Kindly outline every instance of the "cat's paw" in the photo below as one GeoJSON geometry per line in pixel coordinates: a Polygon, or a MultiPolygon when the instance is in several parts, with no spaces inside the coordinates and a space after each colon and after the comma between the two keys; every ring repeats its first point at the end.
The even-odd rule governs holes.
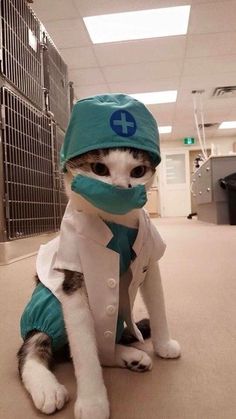
{"type": "Polygon", "coordinates": [[[147,353],[141,350],[131,347],[119,345],[117,345],[116,348],[116,365],[121,366],[119,367],[127,368],[133,371],[139,372],[143,372],[148,371],[152,369],[152,361],[148,354],[147,353]]]}
{"type": "Polygon", "coordinates": [[[40,386],[31,393],[32,398],[37,409],[46,414],[50,414],[54,412],[63,408],[66,403],[69,399],[68,393],[64,385],[57,383],[49,383],[45,385],[45,382],[44,385],[40,386]]]}
{"type": "Polygon", "coordinates": [[[63,407],[69,399],[69,396],[67,390],[63,385],[59,383],[54,375],[42,365],[38,365],[34,363],[34,368],[32,371],[32,367],[28,361],[23,371],[22,377],[24,384],[26,388],[30,394],[33,400],[35,407],[45,414],[50,414],[54,412],[63,408],[63,407]]]}
{"type": "Polygon", "coordinates": [[[106,395],[103,395],[99,397],[99,395],[88,398],[79,397],[76,402],[75,405],[74,411],[75,419],[109,419],[109,405],[108,400],[106,395]]]}
{"type": "Polygon", "coordinates": [[[154,344],[154,346],[156,354],[163,358],[168,358],[172,359],[177,358],[181,356],[181,349],[179,343],[175,340],[170,339],[170,340],[164,343],[154,344]]]}

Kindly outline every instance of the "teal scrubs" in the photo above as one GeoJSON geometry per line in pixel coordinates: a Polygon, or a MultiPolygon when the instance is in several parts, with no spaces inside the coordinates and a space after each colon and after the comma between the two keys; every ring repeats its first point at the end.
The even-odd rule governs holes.
{"type": "MultiPolygon", "coordinates": [[[[26,307],[23,313],[20,324],[22,338],[25,339],[28,333],[33,330],[37,330],[45,333],[51,337],[53,351],[57,351],[68,343],[64,322],[61,304],[52,292],[41,283],[36,286],[36,287],[29,302],[26,307]]],[[[135,255],[132,247],[137,236],[138,229],[131,228],[121,225],[116,224],[111,222],[107,222],[108,227],[112,230],[113,236],[107,247],[112,250],[120,254],[120,275],[126,272],[135,255]]],[[[118,316],[116,338],[117,344],[120,340],[124,329],[124,322],[122,318],[118,316]]]]}

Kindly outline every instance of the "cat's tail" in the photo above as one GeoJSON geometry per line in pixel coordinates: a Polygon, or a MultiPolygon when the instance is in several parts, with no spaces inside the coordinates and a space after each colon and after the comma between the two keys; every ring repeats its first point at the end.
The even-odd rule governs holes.
{"type": "MultiPolygon", "coordinates": [[[[143,338],[146,339],[150,338],[151,334],[150,324],[150,320],[146,318],[147,319],[143,319],[136,323],[136,325],[142,334],[143,338]]],[[[135,336],[131,334],[127,327],[126,327],[123,332],[121,339],[119,342],[119,344],[127,345],[138,341],[138,340],[135,336]]]]}

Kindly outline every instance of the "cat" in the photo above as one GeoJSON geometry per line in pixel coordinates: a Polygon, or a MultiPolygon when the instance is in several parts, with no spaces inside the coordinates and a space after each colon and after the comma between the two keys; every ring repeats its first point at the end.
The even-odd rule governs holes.
{"type": "MultiPolygon", "coordinates": [[[[89,305],[87,291],[83,273],[65,269],[62,285],[60,289],[61,296],[61,302],[78,388],[78,394],[74,409],[76,419],[109,419],[109,404],[106,389],[103,380],[97,345],[93,318],[89,305]]],[[[140,213],[144,209],[134,209],[125,214],[112,214],[96,207],[86,199],[71,189],[71,183],[76,175],[81,175],[123,188],[128,189],[144,183],[147,189],[151,187],[155,174],[155,167],[147,152],[132,148],[122,147],[96,150],[91,151],[69,160],[66,165],[66,170],[64,179],[66,192],[73,210],[77,212],[91,215],[91,221],[97,217],[107,223],[108,227],[112,223],[130,228],[134,230],[139,228],[140,213]]],[[[63,408],[69,398],[66,388],[58,382],[51,370],[54,354],[51,337],[43,331],[34,329],[25,336],[23,344],[18,352],[19,373],[25,387],[30,394],[37,409],[47,414],[52,413],[63,408]]],[[[140,289],[150,317],[151,332],[155,353],[164,358],[176,358],[180,356],[180,347],[177,341],[170,339],[166,317],[160,272],[156,262],[149,266],[147,272],[144,270],[145,281],[141,284],[140,289]]],[[[124,345],[121,338],[115,347],[114,363],[110,366],[115,366],[139,372],[149,371],[152,367],[152,359],[146,352],[129,345],[124,345]]],[[[123,341],[132,342],[136,340],[126,329],[123,333],[123,341]]],[[[109,287],[116,287],[114,280],[110,279],[109,287]]],[[[110,310],[112,315],[112,306],[108,306],[110,310]]]]}

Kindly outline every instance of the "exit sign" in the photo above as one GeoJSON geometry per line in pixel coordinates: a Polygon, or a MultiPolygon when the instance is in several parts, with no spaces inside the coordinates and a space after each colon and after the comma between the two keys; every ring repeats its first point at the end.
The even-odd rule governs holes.
{"type": "Polygon", "coordinates": [[[195,139],[192,137],[188,137],[184,138],[184,144],[187,145],[193,145],[195,143],[195,139]]]}

